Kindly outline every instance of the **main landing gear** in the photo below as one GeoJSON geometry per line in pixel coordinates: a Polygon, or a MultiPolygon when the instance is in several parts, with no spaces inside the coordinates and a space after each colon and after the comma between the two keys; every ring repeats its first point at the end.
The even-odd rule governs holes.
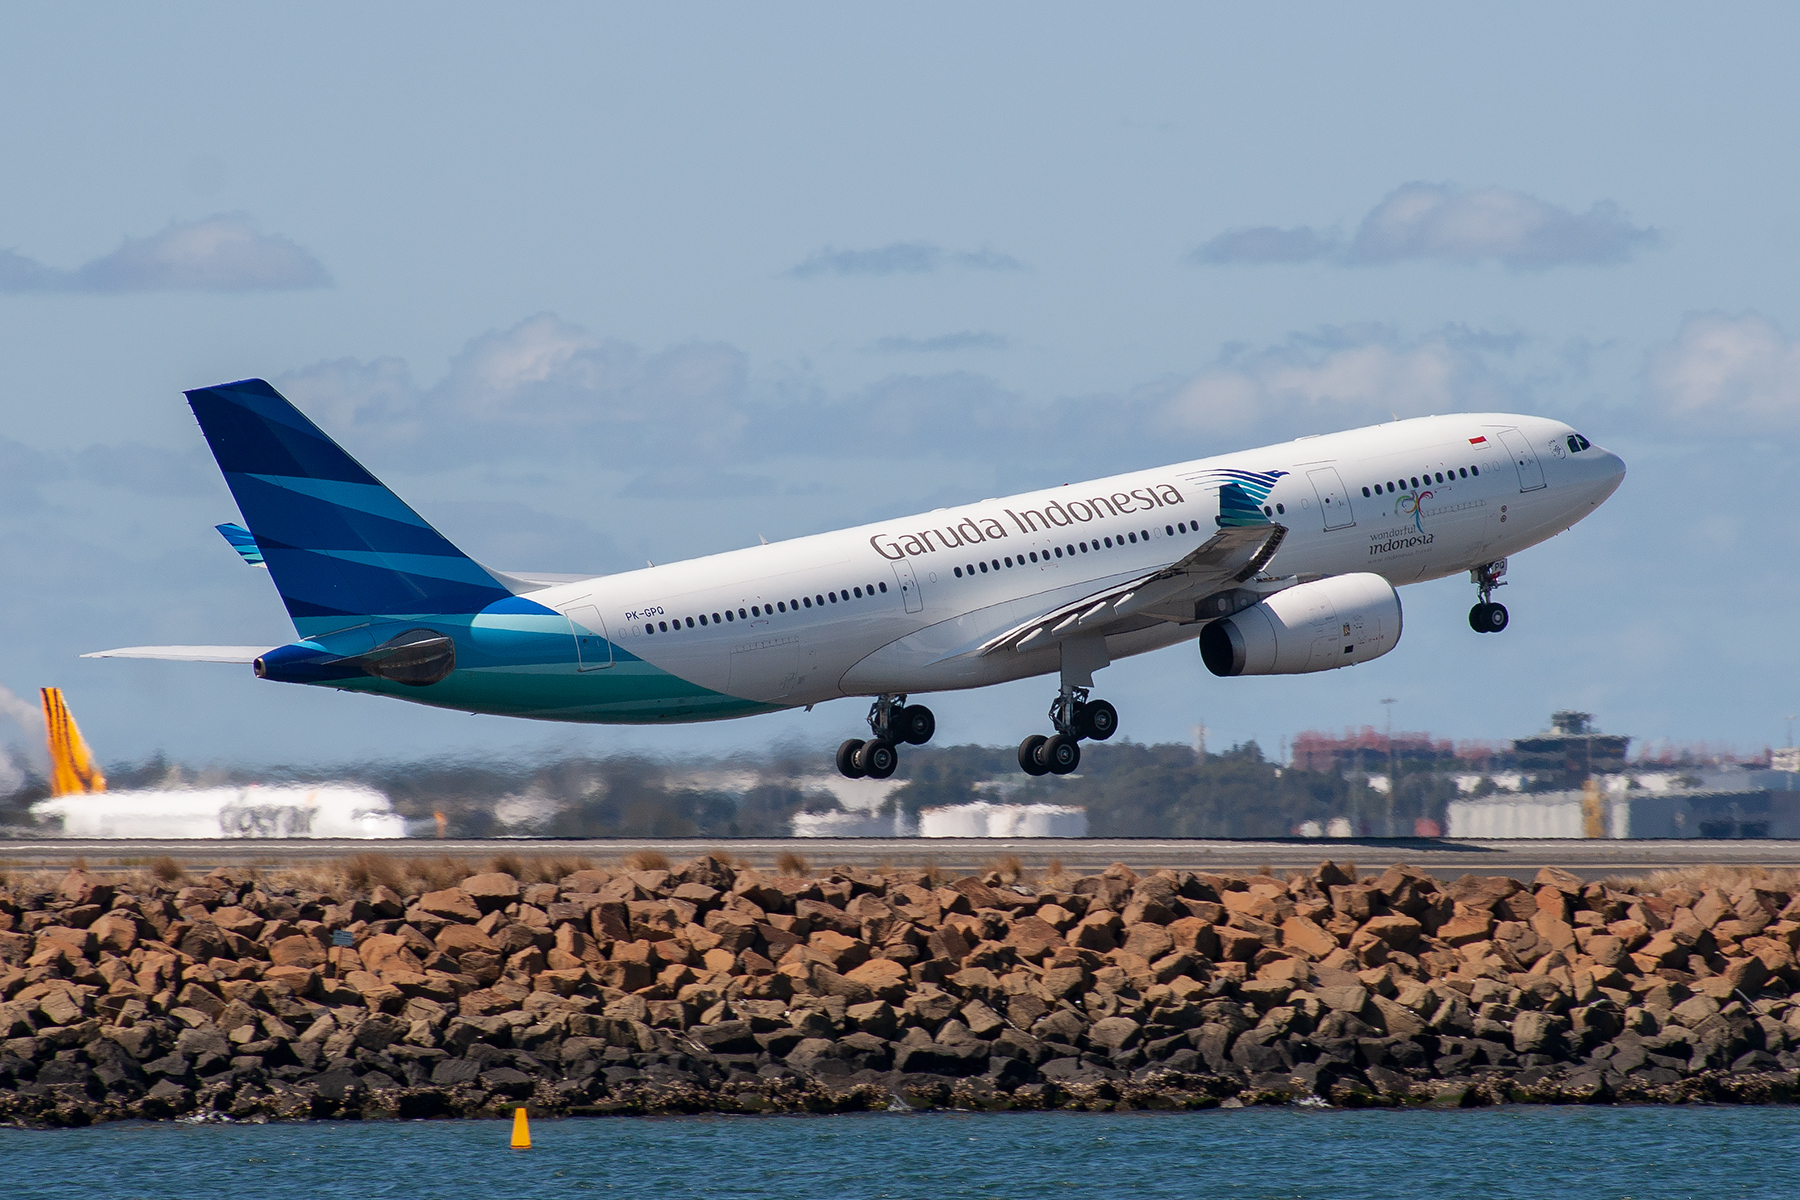
{"type": "Polygon", "coordinates": [[[898,768],[898,744],[924,745],[935,734],[935,718],[930,709],[922,705],[905,705],[905,695],[882,695],[873,703],[867,719],[874,736],[868,740],[850,739],[841,744],[836,755],[836,765],[841,774],[849,778],[887,779],[898,768]]]}
{"type": "Polygon", "coordinates": [[[1021,769],[1031,776],[1050,774],[1065,775],[1075,770],[1081,761],[1079,742],[1084,739],[1103,741],[1111,737],[1118,727],[1118,716],[1115,707],[1103,700],[1089,701],[1087,688],[1065,685],[1049,710],[1049,717],[1056,732],[1051,736],[1031,735],[1019,745],[1018,759],[1021,769]]]}
{"type": "Polygon", "coordinates": [[[1509,623],[1509,616],[1505,606],[1490,599],[1494,590],[1506,584],[1500,578],[1507,571],[1507,559],[1501,559],[1470,570],[1471,579],[1478,587],[1481,600],[1470,609],[1469,620],[1472,629],[1479,633],[1497,633],[1503,631],[1509,623]]]}

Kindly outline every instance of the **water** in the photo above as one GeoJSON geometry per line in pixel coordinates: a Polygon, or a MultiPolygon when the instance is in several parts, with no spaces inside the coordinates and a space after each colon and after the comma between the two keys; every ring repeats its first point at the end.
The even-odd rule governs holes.
{"type": "Polygon", "coordinates": [[[500,1200],[513,1197],[854,1198],[1028,1200],[1038,1197],[1227,1197],[1245,1200],[1438,1200],[1442,1198],[1594,1200],[1785,1198],[1800,1194],[1800,1108],[1513,1108],[1460,1111],[1364,1112],[1263,1109],[1185,1113],[868,1114],[849,1116],[572,1119],[534,1121],[532,1151],[508,1150],[509,1123],[492,1121],[200,1125],[129,1123],[67,1131],[0,1130],[5,1196],[135,1200],[278,1196],[500,1200]]]}

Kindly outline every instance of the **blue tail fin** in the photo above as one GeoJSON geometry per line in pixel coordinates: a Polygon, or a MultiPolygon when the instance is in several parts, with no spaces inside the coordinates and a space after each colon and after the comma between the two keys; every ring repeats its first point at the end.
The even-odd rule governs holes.
{"type": "Polygon", "coordinates": [[[252,379],[186,392],[188,400],[300,635],[311,636],[366,620],[474,613],[514,593],[493,574],[466,556],[353,459],[265,381],[252,379]]]}

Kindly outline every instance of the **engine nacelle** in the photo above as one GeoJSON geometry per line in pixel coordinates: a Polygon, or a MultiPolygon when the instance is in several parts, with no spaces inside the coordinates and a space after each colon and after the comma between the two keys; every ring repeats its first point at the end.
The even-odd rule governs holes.
{"type": "Polygon", "coordinates": [[[1217,676],[1294,674],[1315,672],[1358,664],[1382,656],[1397,646],[1402,630],[1402,607],[1395,589],[1386,579],[1371,572],[1336,576],[1288,588],[1247,609],[1207,625],[1198,638],[1204,665],[1217,676]]]}

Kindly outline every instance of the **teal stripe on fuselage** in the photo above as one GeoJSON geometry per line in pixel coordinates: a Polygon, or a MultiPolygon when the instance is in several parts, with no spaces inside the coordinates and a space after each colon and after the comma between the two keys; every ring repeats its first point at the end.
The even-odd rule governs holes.
{"type": "Polygon", "coordinates": [[[574,640],[565,616],[522,597],[511,597],[472,617],[422,615],[316,636],[305,643],[338,654],[360,654],[404,630],[429,629],[450,636],[456,643],[457,669],[442,681],[422,688],[362,675],[315,685],[388,696],[426,705],[471,712],[574,722],[634,724],[722,719],[778,710],[784,706],[746,700],[704,688],[641,659],[613,643],[613,666],[579,671],[574,640]]]}

